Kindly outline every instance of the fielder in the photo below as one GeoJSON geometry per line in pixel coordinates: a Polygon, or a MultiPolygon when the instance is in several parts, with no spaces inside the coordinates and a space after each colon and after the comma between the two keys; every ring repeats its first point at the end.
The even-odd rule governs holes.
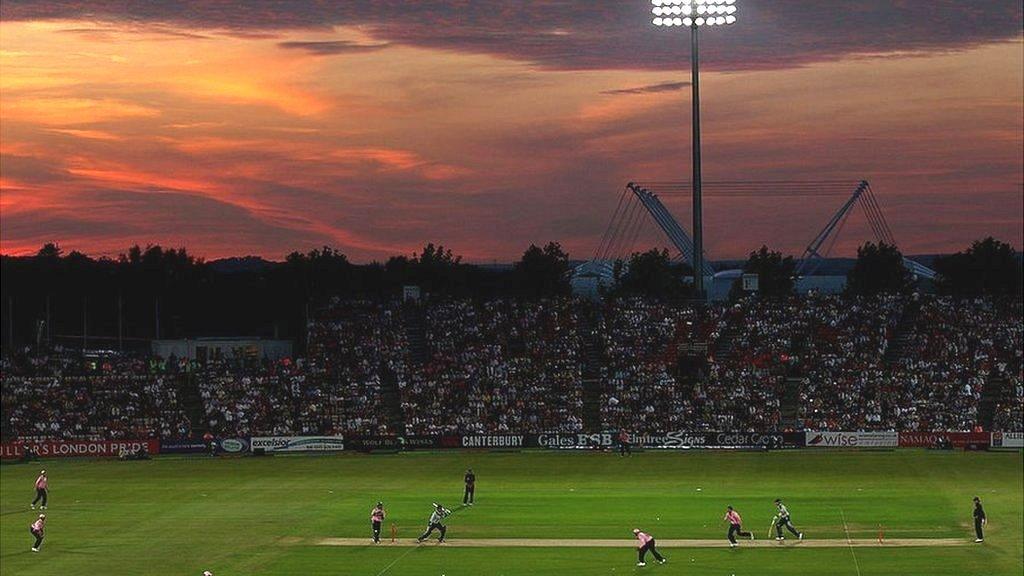
{"type": "Polygon", "coordinates": [[[472,469],[467,469],[464,478],[465,487],[463,500],[463,504],[466,505],[472,506],[473,504],[475,493],[475,482],[476,478],[472,469]]]}
{"type": "Polygon", "coordinates": [[[41,501],[40,509],[47,509],[48,491],[48,481],[45,470],[41,470],[39,475],[35,483],[36,496],[30,507],[31,509],[35,509],[36,504],[41,501]]]}
{"type": "Polygon", "coordinates": [[[661,556],[656,549],[656,545],[654,537],[638,529],[634,529],[633,533],[638,540],[637,549],[638,547],[638,559],[637,566],[640,567],[646,566],[645,557],[647,552],[651,552],[656,560],[662,565],[668,560],[661,556]]]}
{"type": "Polygon", "coordinates": [[[46,520],[46,514],[40,514],[35,522],[30,525],[30,532],[35,538],[35,542],[31,549],[34,552],[39,552],[42,543],[44,539],[44,531],[46,520]]]}
{"type": "Polygon", "coordinates": [[[783,527],[787,528],[789,532],[798,537],[799,541],[803,539],[802,532],[797,531],[791,522],[790,514],[786,506],[782,503],[781,499],[776,499],[774,502],[777,508],[778,513],[773,520],[773,524],[776,530],[776,540],[780,541],[785,540],[783,533],[783,527]]]}
{"type": "Polygon", "coordinates": [[[735,547],[738,545],[735,536],[738,535],[741,537],[749,537],[750,540],[754,540],[754,534],[751,532],[747,532],[743,531],[741,526],[742,520],[741,516],[736,512],[732,506],[727,506],[727,512],[723,519],[730,524],[727,536],[731,547],[735,547]]]}
{"type": "Polygon", "coordinates": [[[619,455],[622,456],[628,455],[631,456],[632,450],[629,433],[625,429],[621,429],[618,436],[619,448],[619,455]]]}
{"type": "Polygon", "coordinates": [[[434,503],[434,508],[430,516],[427,529],[422,535],[417,538],[417,542],[421,543],[429,537],[435,529],[440,532],[438,543],[443,543],[446,535],[446,526],[442,523],[443,519],[452,513],[450,510],[446,509],[440,504],[434,503]]]}
{"type": "Polygon", "coordinates": [[[375,507],[371,511],[371,515],[372,539],[375,544],[380,544],[380,537],[381,527],[386,515],[384,508],[383,502],[378,502],[375,507]]]}

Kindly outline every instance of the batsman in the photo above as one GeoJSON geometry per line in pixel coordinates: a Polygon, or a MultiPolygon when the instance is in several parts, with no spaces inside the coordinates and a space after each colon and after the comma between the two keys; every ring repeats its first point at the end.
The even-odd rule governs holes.
{"type": "Polygon", "coordinates": [[[427,529],[422,535],[417,538],[417,542],[421,543],[429,537],[435,529],[439,531],[438,543],[444,543],[447,527],[442,523],[445,517],[449,516],[452,512],[444,507],[440,504],[434,502],[434,507],[430,516],[427,529]]]}
{"type": "Polygon", "coordinates": [[[376,544],[380,544],[380,537],[381,527],[386,515],[383,502],[379,501],[371,511],[371,517],[370,515],[372,531],[372,541],[376,544]]]}
{"type": "Polygon", "coordinates": [[[774,502],[777,509],[777,513],[773,519],[773,525],[776,531],[776,540],[780,541],[784,540],[783,531],[784,527],[795,536],[797,536],[799,540],[803,540],[803,533],[798,531],[793,525],[791,521],[790,514],[786,506],[782,503],[781,499],[776,499],[774,502]]]}

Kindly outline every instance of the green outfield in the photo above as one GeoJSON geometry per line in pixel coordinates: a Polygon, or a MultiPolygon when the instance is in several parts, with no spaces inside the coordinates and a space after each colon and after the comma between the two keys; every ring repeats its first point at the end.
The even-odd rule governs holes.
{"type": "Polygon", "coordinates": [[[260,575],[429,575],[433,576],[638,574],[743,576],[789,575],[1020,575],[1024,566],[1024,460],[1021,453],[907,452],[816,452],[808,450],[770,453],[649,452],[624,459],[612,454],[535,452],[509,453],[465,452],[239,458],[164,457],[145,462],[71,460],[0,466],[0,572],[3,576],[142,575],[197,575],[211,569],[215,576],[260,575]],[[637,568],[634,551],[625,547],[587,545],[588,540],[630,539],[633,526],[649,531],[659,540],[724,540],[726,530],[721,520],[726,504],[735,506],[759,540],[765,538],[776,497],[784,498],[807,541],[834,540],[827,548],[788,542],[781,546],[730,549],[694,543],[692,547],[663,549],[670,563],[637,568]],[[395,522],[400,540],[414,537],[423,527],[435,500],[457,511],[448,521],[450,546],[370,545],[368,513],[377,500],[385,501],[389,515],[384,535],[395,522]],[[51,477],[47,537],[40,554],[30,552],[33,480],[42,466],[51,477]],[[971,499],[975,494],[982,498],[990,519],[985,544],[972,544],[971,499]],[[472,466],[478,477],[477,506],[461,509],[462,472],[472,466]],[[921,547],[847,546],[847,540],[874,542],[881,526],[887,539],[921,539],[921,547]],[[500,545],[504,539],[544,539],[545,547],[500,545]],[[343,538],[363,538],[366,544],[326,545],[343,538]],[[458,546],[492,538],[497,545],[458,546]]]}

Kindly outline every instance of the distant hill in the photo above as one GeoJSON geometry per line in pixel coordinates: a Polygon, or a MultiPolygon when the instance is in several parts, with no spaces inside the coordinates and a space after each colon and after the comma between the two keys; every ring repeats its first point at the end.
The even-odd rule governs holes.
{"type": "Polygon", "coordinates": [[[234,257],[226,258],[210,261],[208,264],[213,271],[224,274],[261,272],[271,269],[280,265],[282,263],[265,260],[261,257],[255,256],[246,256],[242,257],[234,257]]]}

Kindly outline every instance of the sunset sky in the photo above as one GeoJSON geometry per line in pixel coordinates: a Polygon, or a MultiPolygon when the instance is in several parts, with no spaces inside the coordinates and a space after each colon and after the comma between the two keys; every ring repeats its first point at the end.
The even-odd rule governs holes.
{"type": "MultiPolygon", "coordinates": [[[[686,180],[690,177],[689,36],[686,30],[653,28],[648,0],[257,1],[3,0],[0,13],[0,252],[30,254],[49,241],[96,256],[115,255],[134,243],[184,246],[206,258],[253,254],[279,260],[288,252],[330,244],[359,262],[415,251],[427,241],[442,242],[471,261],[512,260],[529,244],[559,240],[575,259],[592,256],[627,181],[686,180]]],[[[702,32],[702,85],[705,180],[869,179],[905,254],[953,251],[984,235],[994,235],[1021,249],[1024,205],[1024,22],[1020,0],[738,0],[737,24],[702,32]]],[[[720,199],[708,198],[706,247],[711,258],[736,257],[765,244],[798,253],[843,199],[720,199]]],[[[852,221],[838,249],[846,252],[867,238],[867,228],[852,221]]],[[[684,202],[676,202],[679,219],[689,228],[684,202]]]]}

